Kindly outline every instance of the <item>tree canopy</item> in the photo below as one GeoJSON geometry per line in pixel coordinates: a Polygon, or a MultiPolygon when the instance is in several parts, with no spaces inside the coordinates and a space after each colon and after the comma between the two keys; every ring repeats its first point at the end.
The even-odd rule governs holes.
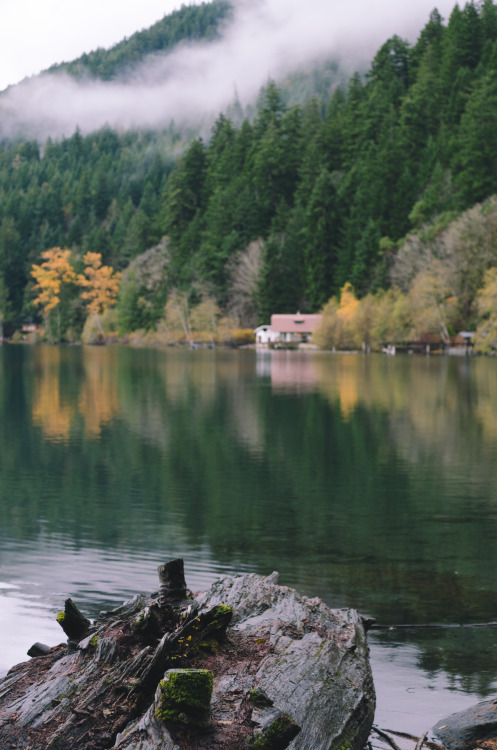
{"type": "MultiPolygon", "coordinates": [[[[100,254],[102,264],[125,272],[116,311],[124,329],[153,328],[162,316],[169,294],[183,292],[195,307],[208,298],[222,311],[235,311],[243,327],[266,321],[270,312],[317,312],[349,282],[360,298],[387,288],[398,249],[445,228],[451,220],[495,193],[497,166],[495,63],[497,59],[497,9],[492,0],[455,7],[447,22],[434,10],[414,45],[394,35],[381,46],[365,76],[356,75],[321,98],[309,98],[305,85],[295,102],[297,74],[287,84],[266,83],[252,117],[219,115],[207,137],[182,135],[173,124],[159,132],[102,130],[46,143],[6,141],[0,145],[0,277],[7,292],[3,315],[4,325],[14,327],[28,316],[35,317],[30,269],[50,247],[68,248],[80,265],[86,253],[100,254]],[[250,288],[241,305],[239,280],[250,261],[250,288]]],[[[98,51],[64,66],[69,73],[79,76],[84,70],[110,79],[152,49],[165,49],[184,38],[213,38],[230,10],[225,2],[185,7],[109,51],[98,51]]],[[[488,263],[473,280],[458,312],[461,322],[470,321],[488,263]]]]}

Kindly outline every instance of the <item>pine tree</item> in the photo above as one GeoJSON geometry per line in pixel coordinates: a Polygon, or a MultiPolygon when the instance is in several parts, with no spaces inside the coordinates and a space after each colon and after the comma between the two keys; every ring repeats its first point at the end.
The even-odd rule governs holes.
{"type": "Polygon", "coordinates": [[[315,183],[305,214],[305,219],[302,234],[304,250],[305,276],[305,287],[304,292],[308,308],[312,312],[318,311],[336,289],[336,282],[335,275],[341,230],[339,203],[333,178],[327,170],[322,170],[315,183]]]}
{"type": "Polygon", "coordinates": [[[373,277],[379,254],[379,245],[380,235],[373,219],[371,218],[366,226],[356,247],[350,274],[350,281],[357,293],[359,297],[364,296],[371,287],[373,277]]]}
{"type": "Polygon", "coordinates": [[[476,84],[468,102],[462,117],[458,137],[459,148],[453,162],[453,167],[456,174],[456,183],[459,187],[463,205],[468,205],[482,199],[495,191],[495,186],[497,182],[497,82],[493,74],[489,74],[476,84]]]}

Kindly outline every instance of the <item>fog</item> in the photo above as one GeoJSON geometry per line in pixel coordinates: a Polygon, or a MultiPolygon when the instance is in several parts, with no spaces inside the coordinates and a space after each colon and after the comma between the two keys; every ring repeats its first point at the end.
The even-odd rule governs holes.
{"type": "Polygon", "coordinates": [[[27,76],[39,73],[57,62],[71,60],[97,47],[102,48],[111,46],[137,31],[150,26],[165,15],[177,9],[184,0],[142,0],[138,3],[124,3],[119,0],[70,0],[1,0],[0,5],[0,45],[1,55],[0,78],[0,90],[18,82],[27,76]]]}
{"type": "MultiPolygon", "coordinates": [[[[394,33],[413,42],[433,9],[432,0],[418,0],[407,4],[394,0],[381,0],[374,4],[360,0],[236,0],[233,18],[224,29],[220,40],[210,43],[180,46],[172,54],[150,57],[124,81],[103,82],[92,80],[77,81],[65,74],[36,76],[8,90],[0,96],[0,132],[5,136],[19,134],[42,139],[72,134],[77,126],[85,134],[107,124],[116,128],[155,128],[167,125],[173,119],[178,123],[190,123],[220,112],[234,100],[235,91],[243,105],[250,104],[268,78],[278,79],[290,72],[324,58],[337,60],[348,73],[366,68],[379,46],[394,33]]],[[[445,1],[437,5],[444,18],[450,15],[453,3],[445,1]]]]}

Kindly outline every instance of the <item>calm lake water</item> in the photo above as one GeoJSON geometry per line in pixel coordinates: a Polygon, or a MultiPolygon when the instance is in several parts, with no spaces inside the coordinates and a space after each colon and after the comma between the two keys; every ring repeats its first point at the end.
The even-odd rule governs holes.
{"type": "MultiPolygon", "coordinates": [[[[144,349],[0,346],[0,675],[24,656],[34,640],[53,645],[65,639],[54,617],[68,595],[91,617],[139,591],[153,591],[157,584],[156,565],[175,557],[184,557],[188,586],[200,591],[223,573],[280,571],[280,582],[321,598],[332,606],[351,606],[385,624],[474,623],[497,619],[497,361],[483,358],[393,357],[287,352],[149,350],[144,349]]],[[[493,693],[497,687],[497,629],[442,629],[371,632],[371,654],[378,697],[377,724],[384,727],[421,733],[441,718],[493,693]]]]}

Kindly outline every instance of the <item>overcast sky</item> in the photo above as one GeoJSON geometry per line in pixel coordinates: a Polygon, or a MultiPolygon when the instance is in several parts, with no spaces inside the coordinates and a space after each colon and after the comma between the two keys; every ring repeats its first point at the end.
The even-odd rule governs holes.
{"type": "Polygon", "coordinates": [[[192,4],[187,0],[141,0],[136,1],[124,0],[0,0],[0,90],[30,75],[35,74],[57,62],[69,61],[100,46],[106,48],[139,30],[148,27],[182,5],[192,4]]]}
{"type": "MultiPolygon", "coordinates": [[[[414,42],[435,4],[444,18],[449,18],[454,0],[332,0],[232,0],[235,10],[232,20],[224,30],[222,39],[215,42],[182,47],[166,57],[153,57],[142,64],[133,77],[108,83],[75,80],[65,76],[45,76],[10,90],[0,101],[0,131],[2,135],[23,132],[37,138],[72,134],[77,126],[85,133],[108,124],[114,127],[163,127],[172,120],[197,122],[203,117],[216,115],[232,102],[236,91],[243,105],[252,101],[268,78],[277,79],[322,57],[336,60],[350,73],[367,67],[378,47],[395,34],[414,42]]],[[[74,0],[0,0],[0,88],[47,68],[53,63],[71,60],[100,46],[107,47],[138,30],[148,27],[181,5],[175,0],[74,0]]]]}

